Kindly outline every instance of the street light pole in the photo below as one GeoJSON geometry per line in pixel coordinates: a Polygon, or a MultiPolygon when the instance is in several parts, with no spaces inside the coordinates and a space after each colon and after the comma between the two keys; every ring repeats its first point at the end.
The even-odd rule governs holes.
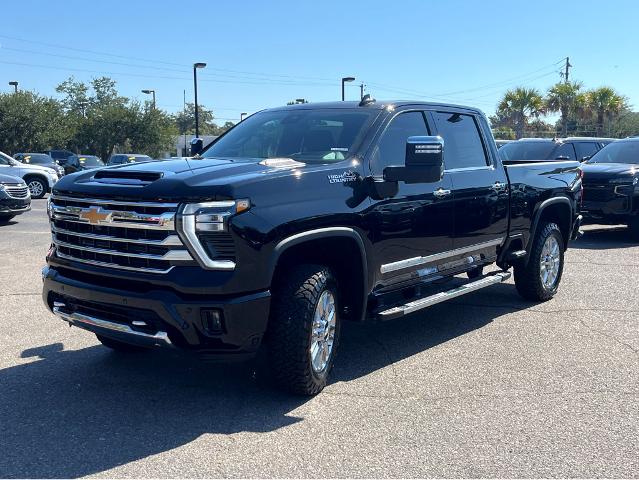
{"type": "Polygon", "coordinates": [[[11,81],[7,83],[9,84],[9,85],[14,87],[14,93],[17,93],[18,91],[18,82],[16,81],[11,81]]]}
{"type": "Polygon", "coordinates": [[[244,112],[240,113],[240,122],[243,121],[245,115],[246,117],[247,113],[248,112],[244,112]]]}
{"type": "Polygon", "coordinates": [[[143,92],[141,93],[148,94],[152,94],[152,107],[155,111],[156,107],[156,94],[155,90],[146,89],[141,91],[143,92]]]}
{"type": "Polygon", "coordinates": [[[343,77],[341,80],[341,97],[343,102],[345,99],[345,83],[354,81],[356,79],[353,77],[343,77]]]}
{"type": "Polygon", "coordinates": [[[199,119],[197,89],[197,69],[206,67],[206,63],[197,62],[193,64],[194,85],[194,91],[195,123],[195,137],[199,139],[199,119]]]}

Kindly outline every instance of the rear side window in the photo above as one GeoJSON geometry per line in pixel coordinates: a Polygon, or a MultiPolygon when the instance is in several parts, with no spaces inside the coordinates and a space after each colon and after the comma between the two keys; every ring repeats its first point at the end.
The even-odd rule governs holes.
{"type": "Polygon", "coordinates": [[[406,144],[408,137],[429,135],[425,120],[422,112],[416,111],[401,113],[393,118],[382,135],[373,152],[372,163],[374,170],[381,171],[384,167],[392,165],[403,165],[405,161],[406,151],[406,144]]]}
{"type": "Polygon", "coordinates": [[[554,159],[562,159],[575,160],[576,156],[574,148],[572,143],[566,143],[559,146],[555,152],[554,159]]]}
{"type": "Polygon", "coordinates": [[[438,134],[444,139],[444,163],[447,170],[466,168],[485,167],[489,164],[476,120],[473,116],[464,114],[445,112],[433,112],[433,117],[438,134]]]}
{"type": "Polygon", "coordinates": [[[577,157],[580,161],[586,157],[590,157],[595,154],[598,150],[597,144],[593,142],[578,142],[574,144],[576,151],[577,157]]]}

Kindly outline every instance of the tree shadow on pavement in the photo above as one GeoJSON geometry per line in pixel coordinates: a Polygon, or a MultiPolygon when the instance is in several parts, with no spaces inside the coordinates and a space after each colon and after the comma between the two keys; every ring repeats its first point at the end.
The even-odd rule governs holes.
{"type": "MultiPolygon", "coordinates": [[[[253,364],[205,364],[190,356],[176,353],[155,352],[133,355],[118,355],[99,345],[77,350],[63,350],[63,344],[56,343],[23,351],[22,356],[26,363],[0,370],[0,477],[76,477],[97,473],[187,444],[203,434],[230,434],[236,432],[271,432],[303,420],[291,413],[310,399],[305,397],[291,396],[263,386],[253,378],[253,364]]],[[[484,326],[503,313],[525,308],[528,304],[518,301],[512,285],[497,285],[465,297],[472,303],[488,301],[496,297],[512,305],[502,312],[489,309],[466,308],[461,304],[441,304],[400,321],[359,325],[347,324],[332,381],[346,381],[359,378],[395,362],[484,326]]],[[[211,457],[224,455],[225,451],[210,451],[211,457]]]]}

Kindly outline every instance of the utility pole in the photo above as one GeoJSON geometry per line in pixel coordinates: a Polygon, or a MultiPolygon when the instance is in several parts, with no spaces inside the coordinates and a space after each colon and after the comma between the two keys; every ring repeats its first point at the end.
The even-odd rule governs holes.
{"type": "Polygon", "coordinates": [[[360,102],[363,99],[364,95],[364,88],[365,86],[362,82],[360,85],[360,102]]]}
{"type": "Polygon", "coordinates": [[[569,57],[566,57],[565,64],[565,73],[563,74],[564,80],[566,84],[569,82],[569,68],[573,67],[572,66],[569,61],[569,57]]]}

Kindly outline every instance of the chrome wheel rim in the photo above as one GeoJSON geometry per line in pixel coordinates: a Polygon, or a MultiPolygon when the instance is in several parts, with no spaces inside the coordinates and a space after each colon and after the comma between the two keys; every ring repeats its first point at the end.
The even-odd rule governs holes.
{"type": "Polygon", "coordinates": [[[540,263],[540,278],[543,286],[548,290],[554,288],[558,278],[560,269],[561,257],[560,247],[558,241],[554,236],[550,236],[546,240],[542,249],[540,263]]]}
{"type": "Polygon", "coordinates": [[[326,290],[321,295],[314,312],[310,347],[311,364],[315,373],[322,373],[327,367],[331,358],[335,336],[336,324],[336,310],[335,297],[330,291],[326,290]]]}
{"type": "Polygon", "coordinates": [[[37,181],[33,181],[28,184],[29,191],[30,189],[31,196],[36,197],[42,195],[44,189],[42,184],[37,181]]]}

